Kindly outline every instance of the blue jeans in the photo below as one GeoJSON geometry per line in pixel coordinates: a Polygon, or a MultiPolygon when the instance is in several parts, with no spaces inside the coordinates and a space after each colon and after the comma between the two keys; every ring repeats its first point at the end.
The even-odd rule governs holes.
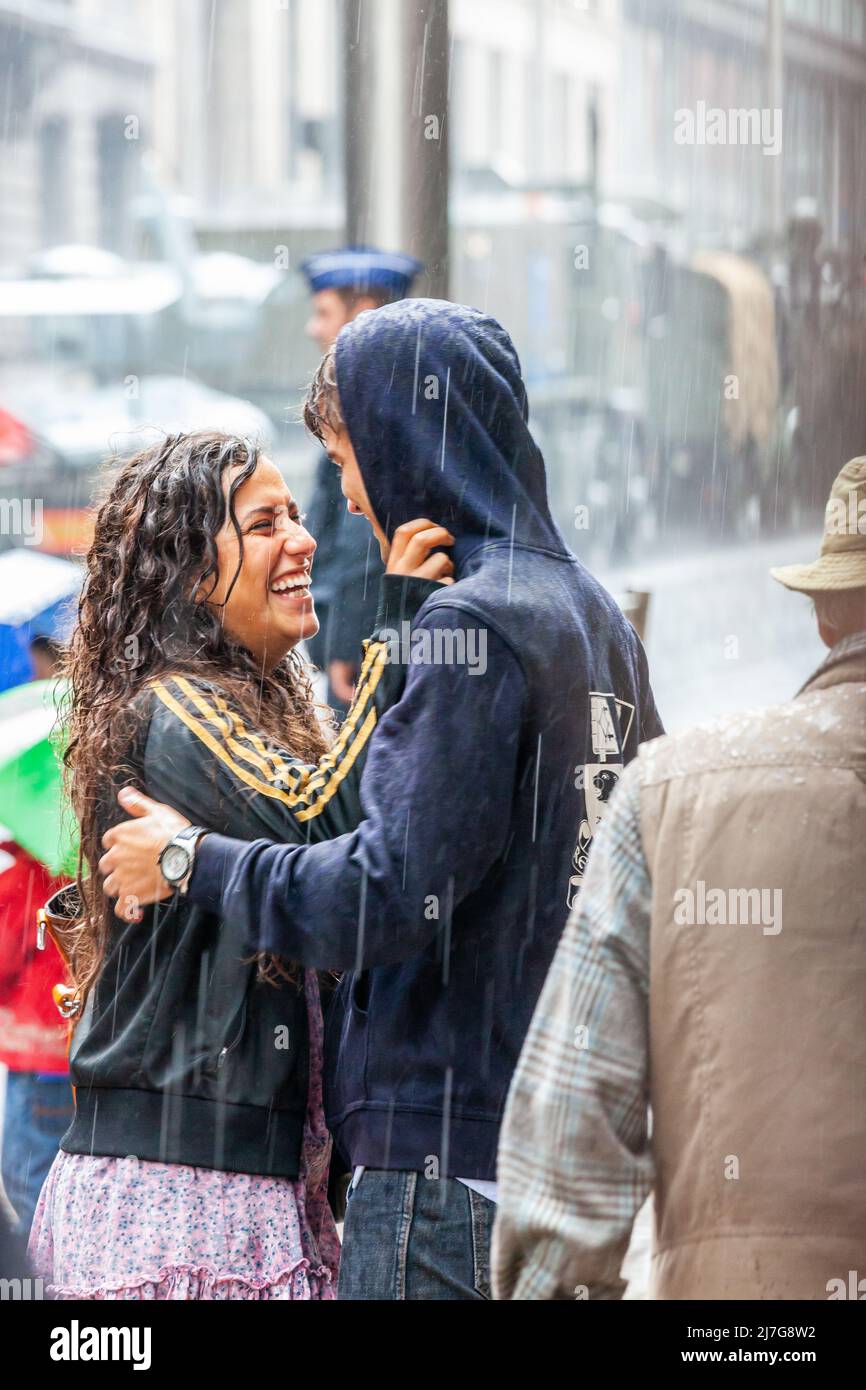
{"type": "Polygon", "coordinates": [[[73,1108],[72,1090],[68,1076],[42,1076],[36,1072],[7,1072],[2,1151],[2,1177],[4,1189],[17,1217],[17,1233],[29,1234],[35,1208],[43,1182],[58,1150],[59,1141],[71,1123],[73,1108]]]}
{"type": "Polygon", "coordinates": [[[428,1179],[419,1172],[366,1170],[348,1200],[344,1229],[338,1296],[342,1300],[474,1300],[490,1298],[490,1240],[496,1204],[454,1179],[428,1179]]]}

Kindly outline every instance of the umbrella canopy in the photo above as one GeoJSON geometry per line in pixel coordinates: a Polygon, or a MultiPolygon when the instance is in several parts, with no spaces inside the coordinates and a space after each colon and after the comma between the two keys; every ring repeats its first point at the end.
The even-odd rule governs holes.
{"type": "Polygon", "coordinates": [[[78,565],[22,546],[0,554],[0,692],[30,680],[31,672],[28,643],[36,635],[62,639],[66,637],[73,618],[74,600],[80,587],[82,575],[78,565]]]}
{"type": "Polygon", "coordinates": [[[77,834],[72,814],[63,801],[60,755],[62,737],[58,725],[57,697],[62,687],[60,682],[47,680],[26,684],[0,694],[0,824],[8,828],[12,838],[56,875],[74,873],[77,853],[77,834]]]}

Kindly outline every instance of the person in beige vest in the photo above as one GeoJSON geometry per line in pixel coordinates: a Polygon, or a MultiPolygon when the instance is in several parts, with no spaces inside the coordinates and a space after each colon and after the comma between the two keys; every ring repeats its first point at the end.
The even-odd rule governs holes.
{"type": "Polygon", "coordinates": [[[738,715],[646,744],[623,775],[594,846],[584,884],[552,965],[511,1086],[499,1151],[499,1208],[493,1244],[494,1296],[513,1299],[618,1298],[625,1288],[620,1272],[637,1210],[652,1190],[655,1212],[652,1296],[663,1299],[866,1299],[866,521],[866,457],[848,462],[832,486],[819,560],[771,571],[787,587],[811,595],[828,658],[790,703],[738,715]]]}

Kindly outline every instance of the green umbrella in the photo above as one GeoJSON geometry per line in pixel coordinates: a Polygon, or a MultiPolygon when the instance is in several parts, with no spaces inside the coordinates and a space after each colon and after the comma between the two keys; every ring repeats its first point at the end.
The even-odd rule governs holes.
{"type": "Polygon", "coordinates": [[[44,680],[15,687],[0,694],[0,825],[7,827],[13,839],[55,874],[74,874],[77,854],[77,827],[63,795],[61,761],[63,737],[59,727],[57,700],[64,686],[55,680],[44,680]]]}

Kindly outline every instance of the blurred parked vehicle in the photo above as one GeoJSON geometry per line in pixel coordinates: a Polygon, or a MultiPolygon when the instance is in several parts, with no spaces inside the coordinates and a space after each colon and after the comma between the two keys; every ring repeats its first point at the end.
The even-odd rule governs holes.
{"type": "Polygon", "coordinates": [[[268,441],[274,432],[269,416],[252,404],[187,378],[171,376],[131,377],[119,384],[97,385],[82,372],[64,377],[29,372],[25,381],[4,383],[4,409],[0,409],[0,493],[5,517],[11,517],[16,503],[21,516],[34,522],[33,505],[39,501],[40,536],[27,540],[15,526],[0,526],[0,550],[27,543],[56,554],[69,554],[86,546],[91,531],[88,515],[102,462],[111,457],[125,458],[145,447],[156,435],[204,428],[219,430],[268,441]]]}

